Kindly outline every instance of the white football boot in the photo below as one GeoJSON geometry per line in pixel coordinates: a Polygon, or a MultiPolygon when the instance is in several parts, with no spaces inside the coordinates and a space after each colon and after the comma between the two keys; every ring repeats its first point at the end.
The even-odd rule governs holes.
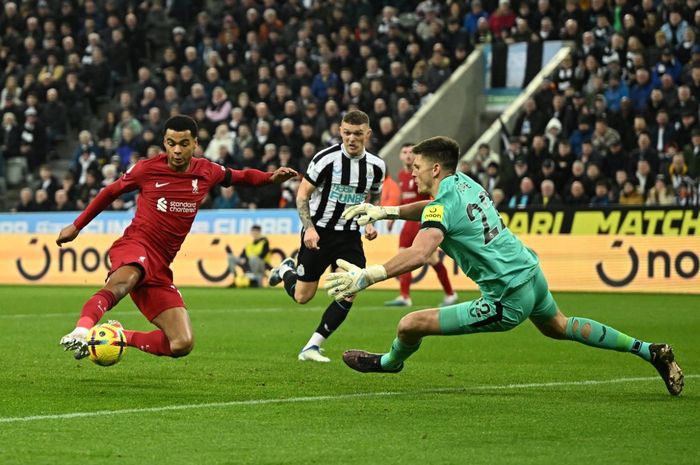
{"type": "Polygon", "coordinates": [[[87,328],[82,328],[78,327],[68,334],[62,337],[59,344],[64,347],[64,351],[72,351],[75,359],[79,360],[88,356],[88,347],[86,339],[89,331],[87,328]]]}
{"type": "Polygon", "coordinates": [[[272,269],[269,276],[268,281],[269,286],[273,287],[277,285],[283,281],[283,277],[286,272],[290,270],[294,270],[295,266],[295,261],[292,257],[287,257],[276,267],[272,269]]]}
{"type": "Polygon", "coordinates": [[[445,295],[445,296],[443,300],[440,304],[439,306],[442,307],[453,305],[453,304],[457,303],[458,298],[458,294],[455,292],[453,294],[449,295],[445,295]]]}
{"type": "Polygon", "coordinates": [[[326,363],[332,360],[322,354],[322,349],[315,345],[313,345],[306,348],[300,352],[298,356],[298,360],[303,361],[312,361],[326,363]]]}

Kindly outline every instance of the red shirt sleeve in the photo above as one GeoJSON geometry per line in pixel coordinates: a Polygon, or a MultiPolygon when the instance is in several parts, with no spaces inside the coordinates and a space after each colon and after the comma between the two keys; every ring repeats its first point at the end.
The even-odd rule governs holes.
{"type": "Polygon", "coordinates": [[[247,169],[239,170],[227,169],[223,181],[220,183],[224,186],[227,187],[233,184],[246,184],[254,186],[262,185],[272,183],[271,178],[273,173],[265,172],[255,169],[247,169]]]}
{"type": "Polygon", "coordinates": [[[120,178],[100,191],[94,199],[78,217],[73,223],[80,231],[86,226],[100,213],[122,194],[126,192],[132,191],[140,187],[139,179],[141,172],[140,162],[133,166],[120,178]]]}

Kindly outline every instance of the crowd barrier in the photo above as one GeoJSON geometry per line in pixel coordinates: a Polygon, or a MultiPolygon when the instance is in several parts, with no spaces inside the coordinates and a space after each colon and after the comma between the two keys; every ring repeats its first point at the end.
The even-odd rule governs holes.
{"type": "MultiPolygon", "coordinates": [[[[552,291],[602,291],[700,294],[700,212],[696,209],[616,209],[579,211],[563,209],[552,211],[503,211],[502,216],[505,223],[538,255],[552,291]]],[[[0,284],[101,285],[109,268],[108,251],[111,244],[129,223],[131,213],[106,213],[97,218],[74,242],[57,247],[54,241],[60,228],[74,219],[74,214],[45,214],[0,215],[0,284]]],[[[260,224],[272,247],[272,261],[275,265],[284,257],[296,254],[300,241],[298,218],[293,210],[272,210],[268,211],[202,211],[172,266],[176,284],[180,286],[229,286],[233,280],[228,267],[227,253],[239,254],[250,239],[250,225],[260,224]]],[[[390,232],[382,224],[377,240],[364,242],[368,263],[383,263],[397,252],[399,224],[390,232]]],[[[429,266],[413,272],[413,289],[440,289],[437,278],[429,266]]],[[[475,285],[459,271],[449,257],[443,257],[456,290],[475,290],[475,285]]],[[[375,286],[386,289],[398,288],[397,281],[389,280],[375,286]]]]}

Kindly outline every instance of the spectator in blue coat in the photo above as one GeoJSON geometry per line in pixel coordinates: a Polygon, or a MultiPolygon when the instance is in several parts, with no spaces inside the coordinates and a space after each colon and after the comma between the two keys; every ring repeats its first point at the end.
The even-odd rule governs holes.
{"type": "Polygon", "coordinates": [[[337,88],[340,81],[338,75],[332,71],[329,62],[321,62],[319,69],[319,73],[314,76],[311,87],[312,93],[316,99],[322,102],[326,101],[329,94],[328,89],[332,87],[337,88]]]}
{"type": "Polygon", "coordinates": [[[463,22],[463,27],[468,33],[470,37],[474,37],[475,33],[477,32],[479,19],[483,18],[488,21],[488,14],[484,11],[480,0],[473,0],[471,4],[471,11],[465,15],[463,22]]]}

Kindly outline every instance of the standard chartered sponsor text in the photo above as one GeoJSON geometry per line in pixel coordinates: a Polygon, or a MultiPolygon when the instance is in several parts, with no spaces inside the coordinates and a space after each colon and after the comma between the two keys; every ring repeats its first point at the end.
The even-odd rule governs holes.
{"type": "Polygon", "coordinates": [[[169,206],[169,211],[177,213],[192,213],[196,212],[197,208],[197,204],[195,202],[175,201],[170,201],[169,206]]]}

